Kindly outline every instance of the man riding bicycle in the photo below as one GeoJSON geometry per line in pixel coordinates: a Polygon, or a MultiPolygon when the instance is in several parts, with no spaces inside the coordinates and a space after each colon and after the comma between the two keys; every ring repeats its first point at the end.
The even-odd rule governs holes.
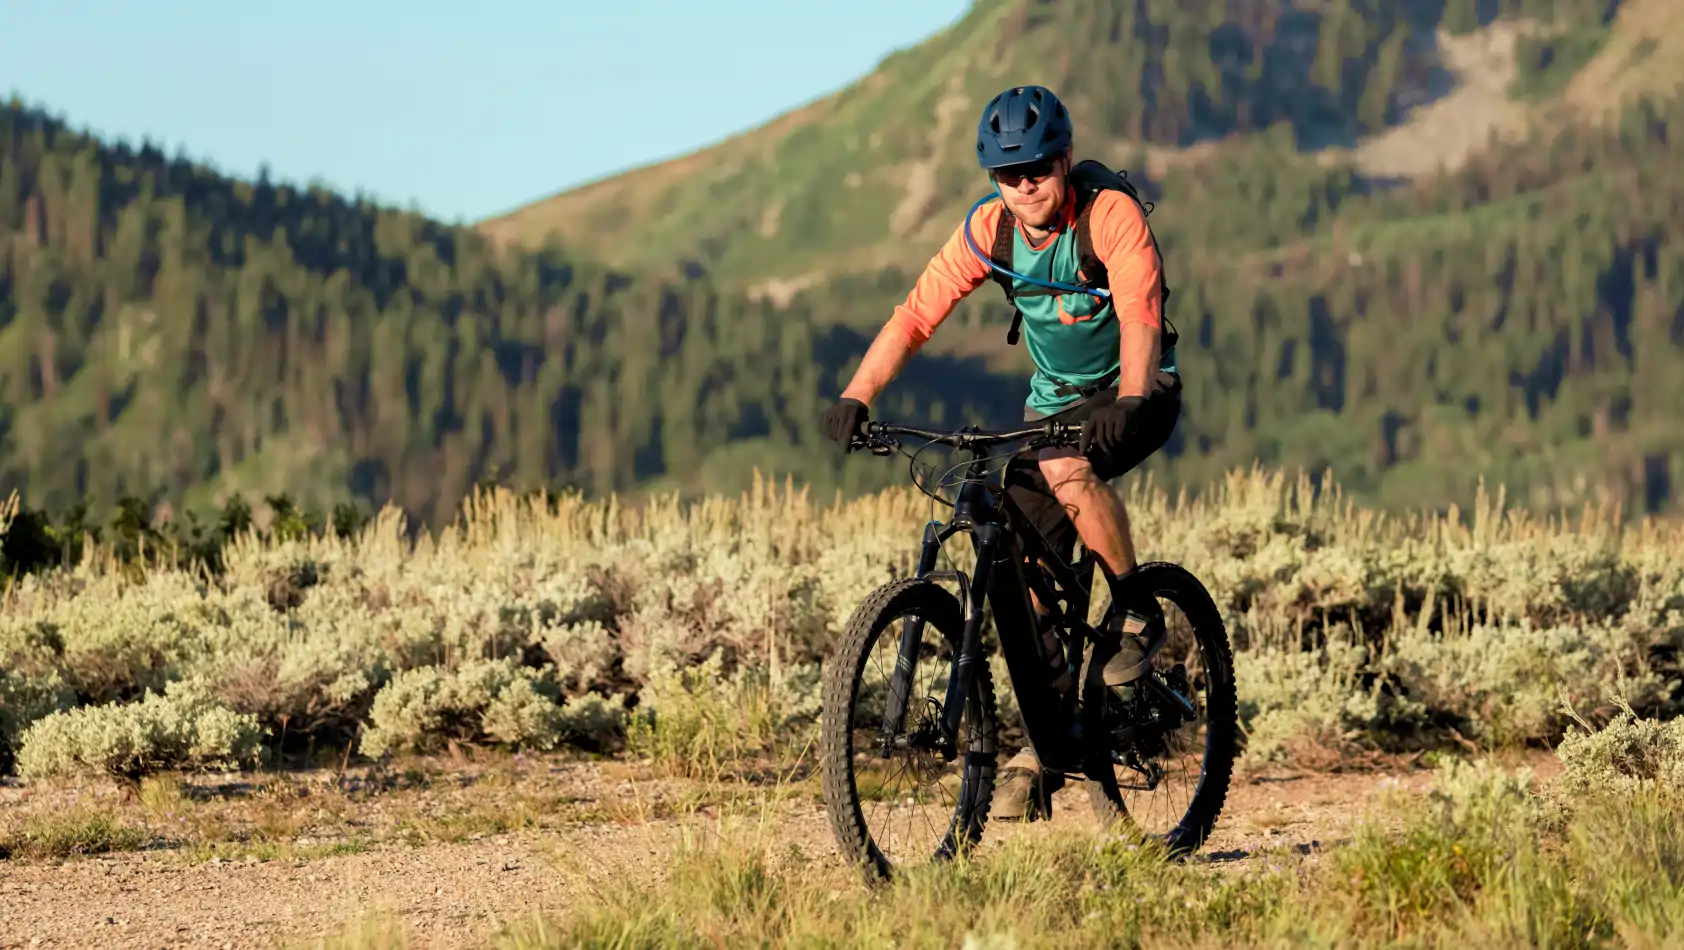
{"type": "MultiPolygon", "coordinates": [[[[1131,194],[1114,188],[1078,188],[1072,157],[1073,127],[1066,108],[1049,89],[1025,85],[998,94],[983,108],[976,143],[979,163],[994,183],[1000,199],[968,216],[928,264],[908,296],[879,332],[839,400],[823,414],[826,434],[846,449],[869,417],[869,407],[958,303],[993,275],[1016,307],[1034,364],[1023,419],[1082,424],[1081,446],[1014,456],[1003,475],[1007,492],[1067,562],[1079,537],[1111,582],[1137,565],[1124,504],[1106,483],[1134,468],[1166,443],[1180,415],[1180,385],[1173,344],[1162,346],[1164,284],[1161,260],[1143,208],[1131,194]],[[1087,291],[1109,288],[1109,297],[1087,291]]],[[[1041,803],[1064,781],[1062,775],[1043,775],[1033,748],[1024,748],[1005,765],[992,816],[1007,820],[1040,818],[1041,803]]],[[[1122,689],[1139,670],[1139,641],[1125,635],[1122,649],[1105,665],[1105,683],[1122,689]]],[[[1070,687],[1055,633],[1043,624],[1041,651],[1049,665],[1049,678],[1061,693],[1070,687]]]]}

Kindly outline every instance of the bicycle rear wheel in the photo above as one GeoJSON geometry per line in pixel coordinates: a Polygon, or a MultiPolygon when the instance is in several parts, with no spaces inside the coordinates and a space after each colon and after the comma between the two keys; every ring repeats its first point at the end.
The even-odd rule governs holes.
{"type": "Polygon", "coordinates": [[[826,675],[822,711],[821,755],[824,798],[842,853],[876,881],[887,881],[896,865],[949,858],[980,840],[992,794],[996,767],[997,719],[993,687],[987,662],[979,662],[960,722],[956,758],[947,762],[937,750],[917,748],[940,720],[948,681],[964,627],[961,607],[955,595],[928,580],[904,579],[880,587],[856,609],[826,675]],[[912,666],[907,670],[904,712],[884,754],[883,725],[891,705],[891,676],[895,672],[903,638],[915,643],[912,666]]]}
{"type": "Polygon", "coordinates": [[[1119,584],[1118,601],[1108,609],[1107,622],[1124,606],[1145,619],[1149,636],[1160,631],[1164,641],[1139,678],[1121,691],[1105,686],[1101,671],[1116,649],[1116,639],[1096,645],[1082,680],[1084,732],[1102,737],[1110,762],[1097,762],[1087,775],[1090,801],[1102,823],[1127,822],[1167,845],[1172,856],[1195,851],[1209,836],[1223,807],[1237,750],[1236,693],[1231,649],[1220,613],[1203,585],[1183,567],[1163,561],[1143,564],[1119,584]],[[1191,706],[1191,714],[1176,697],[1191,706]]]}

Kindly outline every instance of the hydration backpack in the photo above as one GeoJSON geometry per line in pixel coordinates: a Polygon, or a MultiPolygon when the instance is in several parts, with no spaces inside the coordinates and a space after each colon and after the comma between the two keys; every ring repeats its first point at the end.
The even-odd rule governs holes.
{"type": "MultiPolygon", "coordinates": [[[[1013,320],[1007,334],[1007,345],[1017,345],[1023,315],[1014,305],[1017,296],[1038,296],[1109,289],[1107,269],[1094,250],[1090,233],[1090,218],[1096,195],[1103,190],[1120,190],[1141,206],[1144,215],[1149,216],[1154,207],[1153,203],[1143,201],[1124,171],[1113,171],[1100,162],[1088,158],[1072,167],[1069,178],[1076,200],[1075,231],[1079,269],[1083,277],[1081,284],[1071,285],[1044,282],[1011,271],[1016,219],[1010,210],[1002,206],[991,253],[982,259],[990,265],[990,276],[1002,289],[1014,308],[1013,320]],[[1014,292],[1013,278],[1019,278],[1041,286],[1014,292]]],[[[1179,336],[1165,315],[1163,322],[1161,349],[1166,352],[1174,347],[1179,336]]],[[[1171,292],[1160,275],[1161,299],[1166,304],[1171,292]]],[[[985,198],[972,208],[972,213],[989,199],[985,198]]],[[[968,242],[970,230],[968,219],[965,229],[968,242]]],[[[982,257],[973,241],[971,250],[982,257]]]]}

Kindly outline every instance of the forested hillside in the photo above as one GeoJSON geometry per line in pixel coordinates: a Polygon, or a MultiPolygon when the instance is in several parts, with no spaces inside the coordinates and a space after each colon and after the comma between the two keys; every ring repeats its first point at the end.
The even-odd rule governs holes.
{"type": "MultiPolygon", "coordinates": [[[[1427,105],[1482,77],[1457,76],[1444,52],[1458,39],[1493,45],[1516,32],[1510,89],[1516,100],[1552,101],[1613,36],[1634,19],[1652,63],[1617,62],[1620,78],[1649,75],[1648,83],[1602,83],[1634,94],[1684,75],[1666,0],[978,0],[959,22],[923,43],[890,56],[863,80],[709,149],[557,195],[482,223],[481,230],[497,239],[535,245],[549,236],[616,265],[635,267],[688,258],[722,281],[814,280],[924,259],[952,229],[957,216],[988,187],[976,169],[973,150],[976,115],[1000,88],[1027,83],[1048,85],[1069,103],[1076,123],[1078,151],[1141,171],[1194,164],[1240,139],[1283,136],[1300,152],[1346,147],[1407,122],[1427,105]],[[1673,67],[1647,74],[1670,57],[1673,67]]],[[[1176,219],[1212,213],[1195,192],[1176,191],[1176,219]]],[[[1230,211],[1253,235],[1266,220],[1241,207],[1230,211]]],[[[1463,123],[1477,127],[1485,117],[1470,114],[1463,123]]]]}
{"type": "MultiPolygon", "coordinates": [[[[1356,496],[1390,506],[1467,502],[1481,476],[1507,484],[1516,500],[1545,506],[1608,496],[1641,513],[1672,504],[1684,462],[1684,376],[1684,145],[1684,104],[1671,95],[1627,103],[1619,121],[1597,126],[1562,117],[1444,177],[1388,185],[1308,150],[1307,132],[1338,142],[1405,119],[1410,98],[1434,95],[1434,54],[1408,23],[1475,29],[1494,14],[1535,16],[1556,32],[1527,42],[1528,94],[1548,96],[1559,60],[1575,76],[1615,26],[1604,3],[1334,3],[1306,13],[1285,2],[1159,5],[1108,0],[989,2],[926,48],[897,55],[809,121],[787,121],[732,145],[754,160],[694,164],[664,190],[639,188],[639,173],[598,187],[679,217],[629,215],[605,262],[587,261],[563,232],[557,246],[517,245],[319,189],[236,180],[156,150],[95,141],[33,106],[0,108],[0,485],[49,510],[131,494],[177,507],[212,502],[227,492],[289,492],[309,505],[393,500],[437,522],[475,480],[577,485],[591,492],[663,487],[735,492],[754,466],[830,488],[864,489],[905,479],[905,464],[865,456],[842,461],[811,424],[936,243],[983,187],[963,143],[981,96],[1018,74],[989,62],[1044,63],[1076,103],[1079,134],[1109,143],[1114,163],[1144,170],[1147,146],[1217,145],[1134,174],[1158,205],[1151,219],[1167,256],[1187,390],[1187,413],[1168,451],[1147,468],[1194,488],[1233,465],[1328,466],[1356,496]],[[778,213],[731,192],[737,174],[761,182],[778,213]],[[769,277],[806,288],[790,298],[745,292],[769,277]],[[1123,95],[1117,83],[1151,76],[1154,96],[1123,95]],[[849,185],[853,176],[884,175],[901,186],[849,185]],[[838,152],[847,132],[865,145],[838,152]]],[[[935,339],[878,413],[950,424],[1013,422],[1023,397],[1024,353],[1001,346],[1007,312],[987,287],[935,339]]]]}
{"type": "MultiPolygon", "coordinates": [[[[86,496],[106,503],[123,493],[193,505],[219,489],[290,493],[319,508],[354,495],[373,505],[390,497],[423,516],[445,516],[473,480],[493,476],[524,485],[573,484],[593,492],[621,489],[671,470],[706,480],[709,454],[729,439],[769,434],[794,443],[819,410],[820,376],[853,350],[804,315],[720,295],[677,272],[625,275],[543,254],[495,253],[477,235],[319,190],[234,181],[150,149],[112,147],[74,133],[45,115],[13,105],[0,113],[0,481],[21,488],[29,505],[59,510],[86,496]]],[[[745,470],[719,474],[715,489],[736,485],[745,470]]]]}

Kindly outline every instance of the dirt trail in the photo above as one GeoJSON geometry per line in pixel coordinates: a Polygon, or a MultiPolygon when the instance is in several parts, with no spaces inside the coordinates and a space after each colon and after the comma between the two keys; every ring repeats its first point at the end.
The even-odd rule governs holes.
{"type": "MultiPolygon", "coordinates": [[[[191,864],[164,850],[55,862],[0,861],[0,947],[261,947],[338,935],[378,912],[397,916],[417,947],[451,947],[481,944],[504,923],[538,912],[562,913],[595,890],[661,877],[669,855],[689,827],[710,825],[711,819],[693,816],[636,823],[596,822],[416,846],[391,841],[365,852],[304,861],[251,859],[191,864]]],[[[1422,789],[1431,775],[1424,770],[1335,773],[1268,772],[1236,779],[1221,824],[1200,859],[1241,866],[1261,848],[1283,846],[1312,851],[1339,842],[1370,797],[1386,788],[1422,789]]],[[[793,848],[824,862],[837,860],[823,808],[812,800],[781,804],[772,831],[779,849],[793,848]]],[[[1093,827],[1084,790],[1071,786],[1054,796],[1054,826],[1093,827]]],[[[984,847],[1048,827],[989,824],[984,847]]],[[[1528,762],[1545,771],[1548,762],[1528,762]]]]}
{"type": "Polygon", "coordinates": [[[419,946],[461,946],[486,937],[503,921],[536,909],[563,910],[589,886],[644,876],[677,840],[678,825],[664,822],[628,827],[606,825],[566,832],[504,834],[475,841],[414,847],[393,844],[364,853],[307,861],[257,861],[184,865],[159,855],[130,854],[51,865],[15,866],[0,870],[0,947],[268,947],[282,940],[333,936],[371,913],[388,912],[401,918],[419,946]]]}

